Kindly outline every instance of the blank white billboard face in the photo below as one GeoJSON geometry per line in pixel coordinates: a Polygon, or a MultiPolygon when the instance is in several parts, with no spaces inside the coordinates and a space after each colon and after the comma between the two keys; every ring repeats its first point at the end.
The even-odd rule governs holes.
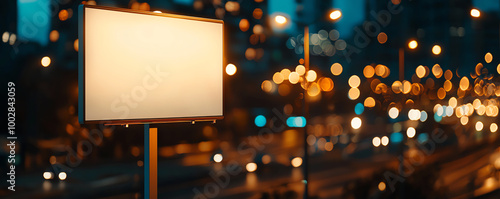
{"type": "Polygon", "coordinates": [[[80,11],[80,66],[79,70],[80,106],[80,122],[85,123],[99,122],[116,123],[139,123],[204,119],[219,119],[223,114],[222,110],[223,50],[223,21],[154,13],[138,13],[134,11],[94,6],[81,6],[80,11]]]}

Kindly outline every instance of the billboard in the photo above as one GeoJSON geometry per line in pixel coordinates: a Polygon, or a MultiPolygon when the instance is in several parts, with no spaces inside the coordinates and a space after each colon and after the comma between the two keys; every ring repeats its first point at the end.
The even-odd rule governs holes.
{"type": "Polygon", "coordinates": [[[117,124],[148,123],[176,121],[209,120],[221,119],[223,115],[223,22],[219,20],[107,7],[83,5],[79,9],[79,117],[80,123],[113,123],[117,124]]]}

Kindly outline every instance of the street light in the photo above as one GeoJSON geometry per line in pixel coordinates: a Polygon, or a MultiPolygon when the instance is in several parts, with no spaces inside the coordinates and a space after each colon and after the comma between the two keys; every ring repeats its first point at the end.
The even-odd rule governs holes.
{"type": "MultiPolygon", "coordinates": [[[[405,49],[404,48],[400,48],[399,51],[399,77],[400,81],[403,81],[404,79],[404,53],[405,49]]],[[[408,47],[412,50],[416,49],[418,46],[418,42],[414,39],[413,39],[408,42],[408,47]]]]}
{"type": "Polygon", "coordinates": [[[331,18],[329,19],[336,20],[342,17],[342,12],[339,10],[335,10],[331,12],[329,16],[331,18]]]}
{"type": "Polygon", "coordinates": [[[478,9],[475,8],[471,9],[470,14],[470,15],[475,18],[479,18],[481,14],[481,13],[478,9]]]}
{"type": "Polygon", "coordinates": [[[441,52],[441,47],[438,45],[434,45],[432,49],[432,53],[435,55],[439,55],[441,52]]]}
{"type": "Polygon", "coordinates": [[[227,65],[225,70],[228,75],[231,76],[235,74],[237,70],[236,66],[235,65],[230,63],[230,64],[227,65]]]}
{"type": "MultiPolygon", "coordinates": [[[[294,21],[296,24],[304,26],[304,66],[304,73],[299,75],[304,75],[305,79],[307,79],[308,73],[311,80],[314,75],[311,73],[309,73],[309,39],[309,26],[312,22],[307,23],[294,21]]],[[[308,136],[307,132],[307,128],[304,128],[304,152],[303,165],[302,163],[304,174],[304,180],[303,180],[305,188],[303,197],[308,199],[308,152],[307,136],[308,136]]],[[[278,14],[273,17],[274,23],[279,27],[284,27],[288,23],[289,19],[283,15],[278,14]]],[[[303,102],[304,106],[303,107],[304,117],[307,118],[308,108],[308,103],[306,103],[306,99],[308,84],[307,80],[305,83],[303,94],[303,102]]],[[[333,10],[330,14],[330,19],[334,20],[338,20],[342,15],[341,10],[333,10]]],[[[292,72],[289,76],[289,80],[293,85],[295,78],[298,80],[297,76],[299,71],[296,69],[297,72],[292,72]]]]}
{"type": "Polygon", "coordinates": [[[418,46],[418,42],[417,41],[413,39],[414,40],[412,40],[408,43],[408,47],[411,49],[416,49],[418,46]]]}
{"type": "Polygon", "coordinates": [[[281,15],[276,15],[274,19],[277,24],[284,25],[286,22],[287,24],[287,18],[281,15]]]}

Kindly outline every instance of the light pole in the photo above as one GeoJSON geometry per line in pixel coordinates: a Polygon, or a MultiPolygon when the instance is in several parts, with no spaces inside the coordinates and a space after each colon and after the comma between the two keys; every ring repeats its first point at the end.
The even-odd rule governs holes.
{"type": "MultiPolygon", "coordinates": [[[[305,69],[304,78],[304,89],[302,94],[303,102],[303,115],[307,122],[309,110],[309,106],[306,100],[308,85],[309,84],[305,77],[309,71],[309,62],[310,64],[309,57],[310,53],[309,52],[309,24],[315,23],[315,21],[307,23],[297,21],[293,21],[296,23],[304,26],[304,65],[305,69]]],[[[308,137],[307,128],[307,124],[304,127],[304,149],[303,147],[304,152],[303,163],[302,165],[304,178],[302,182],[304,183],[304,191],[303,198],[306,199],[309,197],[308,190],[309,175],[308,170],[309,163],[308,156],[308,150],[307,135],[308,137]]],[[[281,26],[285,25],[289,21],[286,16],[280,15],[276,15],[274,18],[274,22],[281,26]]],[[[337,20],[341,18],[342,14],[340,10],[334,10],[330,12],[329,17],[332,20],[337,20]]]]}
{"type": "MultiPolygon", "coordinates": [[[[405,52],[404,48],[399,48],[399,77],[400,81],[403,81],[404,79],[404,52],[405,52]]],[[[418,46],[418,42],[414,39],[413,39],[408,42],[408,48],[412,50],[415,50],[418,46]]]]}

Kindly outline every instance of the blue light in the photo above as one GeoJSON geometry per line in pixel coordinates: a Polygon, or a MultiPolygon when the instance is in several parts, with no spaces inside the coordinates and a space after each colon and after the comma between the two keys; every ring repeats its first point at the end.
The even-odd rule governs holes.
{"type": "Polygon", "coordinates": [[[428,116],[428,115],[425,111],[421,111],[420,121],[423,122],[425,122],[427,120],[428,116]]]}
{"type": "Polygon", "coordinates": [[[401,143],[403,141],[403,137],[402,133],[398,132],[394,132],[396,133],[392,133],[390,136],[391,143],[397,144],[395,143],[401,143]]]}
{"type": "Polygon", "coordinates": [[[447,111],[447,106],[442,106],[442,109],[443,111],[441,115],[438,116],[442,117],[446,117],[447,115],[446,111],[447,113],[446,109],[447,111]]]}
{"type": "Polygon", "coordinates": [[[306,119],[304,117],[300,116],[296,117],[289,117],[286,122],[289,127],[305,127],[306,123],[306,119]]]}
{"type": "Polygon", "coordinates": [[[304,117],[300,116],[301,117],[296,117],[295,120],[295,126],[298,127],[305,127],[306,123],[306,119],[304,117]]]}
{"type": "Polygon", "coordinates": [[[418,135],[417,139],[420,144],[426,143],[428,141],[429,137],[430,136],[426,133],[422,133],[418,135]]]}
{"type": "Polygon", "coordinates": [[[265,116],[262,115],[258,115],[255,119],[254,121],[256,126],[261,127],[265,126],[267,121],[265,116]]]}
{"type": "Polygon", "coordinates": [[[359,104],[356,104],[355,108],[355,112],[357,115],[361,115],[364,111],[364,105],[361,103],[357,103],[359,104]]]}
{"type": "Polygon", "coordinates": [[[436,122],[440,122],[442,119],[441,115],[440,117],[436,112],[434,115],[434,119],[436,122]]]}
{"type": "Polygon", "coordinates": [[[294,117],[291,117],[287,118],[287,122],[286,120],[287,126],[292,127],[294,127],[294,117]]]}

